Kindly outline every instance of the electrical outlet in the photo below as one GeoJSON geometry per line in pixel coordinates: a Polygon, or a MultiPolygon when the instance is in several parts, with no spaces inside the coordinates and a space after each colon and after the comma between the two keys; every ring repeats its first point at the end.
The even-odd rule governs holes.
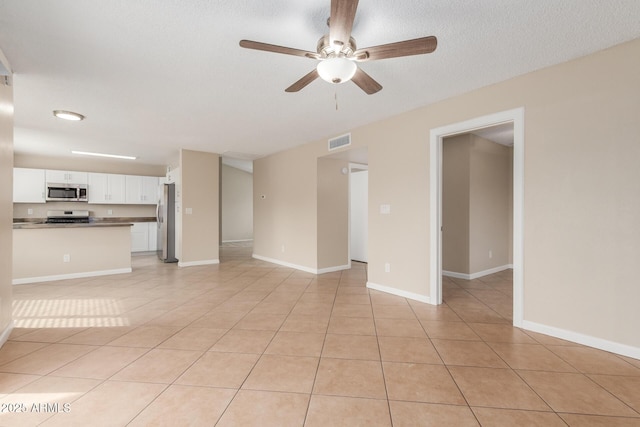
{"type": "Polygon", "coordinates": [[[108,209],[107,211],[107,215],[111,215],[113,214],[113,210],[112,209],[108,209]]]}
{"type": "Polygon", "coordinates": [[[63,257],[63,262],[67,263],[70,262],[70,254],[64,254],[63,257]]]}
{"type": "Polygon", "coordinates": [[[489,257],[491,260],[492,256],[492,250],[489,250],[489,257]]]}
{"type": "Polygon", "coordinates": [[[386,273],[389,273],[391,269],[390,264],[391,263],[385,263],[385,264],[384,268],[386,273]]]}
{"type": "Polygon", "coordinates": [[[282,245],[281,248],[281,252],[284,253],[285,251],[285,245],[282,245]]]}
{"type": "Polygon", "coordinates": [[[191,215],[193,213],[193,209],[191,208],[185,208],[185,214],[187,215],[191,215]]]}
{"type": "Polygon", "coordinates": [[[32,215],[33,214],[33,210],[32,208],[28,208],[27,213],[28,215],[32,215]]]}

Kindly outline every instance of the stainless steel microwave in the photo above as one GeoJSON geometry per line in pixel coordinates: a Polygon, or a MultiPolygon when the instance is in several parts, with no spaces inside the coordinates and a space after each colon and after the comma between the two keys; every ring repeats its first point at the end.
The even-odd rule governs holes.
{"type": "Polygon", "coordinates": [[[71,184],[47,183],[46,201],[59,201],[82,202],[88,202],[88,187],[84,184],[71,184]]]}

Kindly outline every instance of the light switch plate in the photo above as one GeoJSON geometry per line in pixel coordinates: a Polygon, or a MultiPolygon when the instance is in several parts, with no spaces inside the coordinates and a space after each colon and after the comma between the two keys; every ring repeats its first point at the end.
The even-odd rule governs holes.
{"type": "Polygon", "coordinates": [[[193,213],[193,209],[191,208],[185,208],[185,214],[187,215],[191,215],[193,213]]]}
{"type": "Polygon", "coordinates": [[[391,208],[389,204],[381,204],[380,207],[380,214],[390,214],[391,208]]]}

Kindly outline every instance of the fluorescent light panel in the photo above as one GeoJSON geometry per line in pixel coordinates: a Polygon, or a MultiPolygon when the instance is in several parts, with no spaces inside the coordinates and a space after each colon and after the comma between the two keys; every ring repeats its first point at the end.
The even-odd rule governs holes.
{"type": "Polygon", "coordinates": [[[121,155],[89,152],[81,151],[72,151],[74,150],[70,151],[74,154],[94,156],[105,157],[123,159],[130,160],[134,160],[138,157],[121,155]]]}

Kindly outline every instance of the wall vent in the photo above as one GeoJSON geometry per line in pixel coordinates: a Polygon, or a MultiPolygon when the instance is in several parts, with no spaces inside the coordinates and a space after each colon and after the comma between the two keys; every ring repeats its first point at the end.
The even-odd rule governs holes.
{"type": "Polygon", "coordinates": [[[347,146],[351,144],[351,135],[350,133],[334,138],[328,140],[328,150],[331,151],[337,149],[341,147],[347,146]]]}

